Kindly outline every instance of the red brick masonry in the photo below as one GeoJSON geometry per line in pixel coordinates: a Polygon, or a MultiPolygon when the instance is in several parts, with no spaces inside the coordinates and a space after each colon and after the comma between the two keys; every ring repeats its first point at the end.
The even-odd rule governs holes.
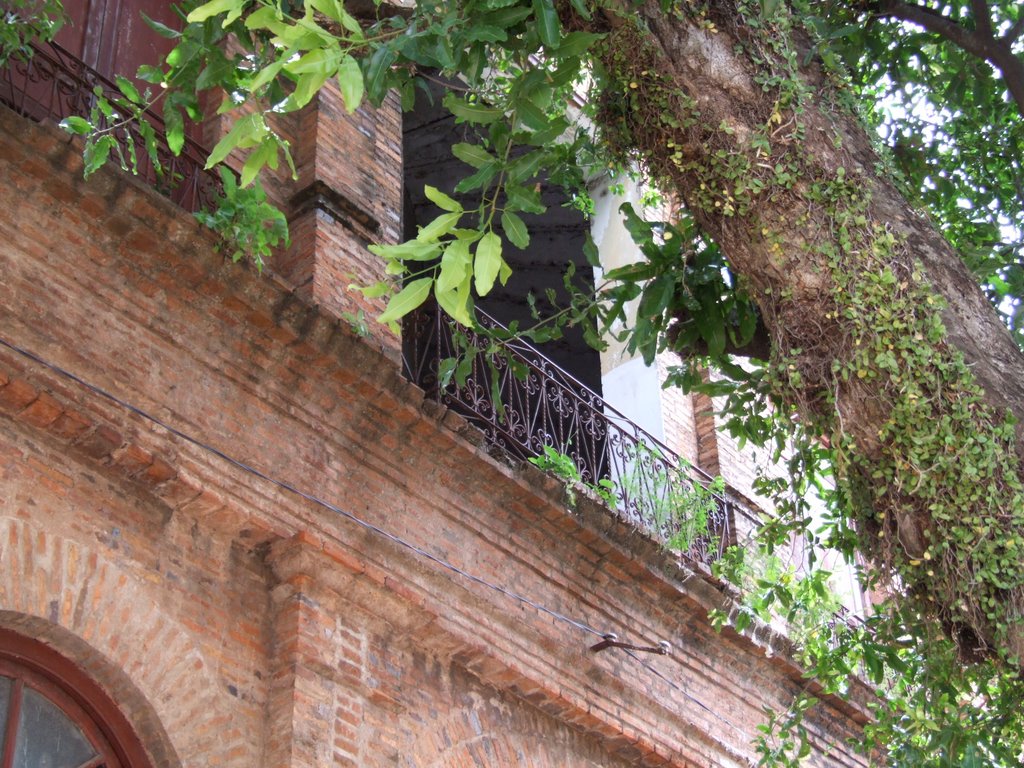
{"type": "MultiPolygon", "coordinates": [[[[588,652],[597,637],[454,573],[412,551],[235,467],[46,368],[0,347],[0,624],[45,640],[81,666],[119,703],[159,766],[745,766],[755,758],[750,745],[764,705],[785,706],[804,683],[784,653],[765,654],[780,639],[713,632],[705,613],[726,600],[720,585],[679,565],[586,498],[574,512],[565,506],[562,486],[531,467],[513,467],[489,455],[462,420],[430,403],[400,376],[397,361],[276,279],[224,261],[197,222],[113,169],[82,182],[78,149],[52,127],[35,126],[4,111],[0,126],[0,335],[259,470],[318,496],[464,569],[564,615],[636,643],[670,640],[672,655],[644,657],[646,668],[616,649],[588,652]]],[[[864,720],[861,710],[831,701],[811,713],[816,766],[861,766],[842,743],[864,720]]]]}

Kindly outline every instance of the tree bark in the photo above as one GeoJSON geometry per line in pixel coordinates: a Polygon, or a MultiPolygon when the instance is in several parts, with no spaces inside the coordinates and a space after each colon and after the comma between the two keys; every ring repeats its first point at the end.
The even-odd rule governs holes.
{"type": "MultiPolygon", "coordinates": [[[[870,186],[873,218],[886,223],[906,239],[933,289],[948,302],[944,318],[950,342],[960,349],[994,409],[1011,412],[1024,427],[1024,356],[958,255],[923,214],[913,209],[891,183],[875,173],[880,161],[861,122],[826,105],[806,113],[807,132],[803,147],[809,164],[818,168],[823,176],[833,176],[840,165],[870,186]],[[842,149],[836,149],[835,136],[840,137],[842,149]]],[[[741,140],[761,128],[755,116],[772,113],[774,97],[754,84],[759,73],[745,57],[734,52],[740,41],[719,26],[714,32],[686,20],[670,17],[650,2],[640,10],[681,87],[698,102],[703,125],[730,125],[739,151],[744,151],[741,140]]],[[[779,256],[760,233],[764,223],[771,220],[785,229],[785,221],[792,219],[791,200],[777,210],[763,209],[757,219],[711,215],[693,206],[703,227],[723,249],[736,271],[750,281],[759,296],[791,293],[798,308],[800,295],[821,290],[820,264],[810,262],[799,245],[830,234],[788,231],[789,255],[779,256]]],[[[683,201],[694,201],[699,178],[677,173],[672,180],[683,201]]],[[[822,73],[814,66],[802,72],[813,90],[825,90],[822,73]]],[[[806,45],[797,55],[807,55],[806,45]]]]}
{"type": "MultiPolygon", "coordinates": [[[[798,116],[780,112],[777,90],[763,86],[764,67],[749,55],[752,39],[763,32],[745,25],[734,2],[712,2],[710,15],[665,14],[660,3],[649,0],[637,10],[667,74],[696,107],[698,123],[671,139],[685,146],[686,164],[657,163],[664,155],[665,136],[636,125],[639,155],[654,164],[654,175],[666,177],[708,234],[720,245],[736,273],[746,280],[776,348],[798,355],[802,369],[821,376],[807,386],[835,389],[794,404],[810,417],[837,420],[868,460],[883,453],[880,437],[890,413],[869,385],[837,382],[833,365],[853,353],[843,342],[850,337],[841,315],[823,312],[823,297],[834,288],[823,246],[837,240],[829,216],[809,214],[817,203],[809,193],[812,179],[832,179],[843,173],[869,193],[868,220],[894,234],[931,289],[946,302],[942,316],[949,344],[961,352],[997,419],[1008,412],[1017,419],[1016,471],[1019,478],[1024,420],[1024,357],[956,253],[925,216],[911,208],[896,188],[878,173],[879,159],[861,122],[828,100],[835,87],[810,54],[810,41],[790,38],[798,62],[811,62],[800,68],[799,77],[815,97],[798,116]],[[800,151],[805,177],[780,194],[764,195],[749,212],[728,213],[708,204],[709,176],[693,172],[694,165],[721,163],[736,155],[774,164],[780,151],[800,151]],[[751,138],[763,134],[766,123],[778,127],[772,134],[773,154],[764,158],[752,149],[751,138]],[[799,132],[791,129],[796,119],[804,126],[799,132]]],[[[909,557],[920,557],[928,537],[928,519],[899,520],[898,540],[909,557]]],[[[1024,649],[1024,631],[1018,626],[1008,639],[997,640],[992,626],[974,627],[987,656],[999,642],[1013,655],[1024,649]]],[[[628,58],[621,76],[629,84],[647,73],[630,71],[628,58]]],[[[679,126],[692,122],[693,110],[687,107],[674,117],[679,126]]],[[[760,48],[764,56],[778,56],[778,49],[760,48]]],[[[953,618],[951,635],[962,630],[953,618]]]]}

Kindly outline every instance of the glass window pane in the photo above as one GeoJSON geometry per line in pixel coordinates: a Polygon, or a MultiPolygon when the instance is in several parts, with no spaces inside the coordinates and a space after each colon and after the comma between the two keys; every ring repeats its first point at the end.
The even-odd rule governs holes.
{"type": "Polygon", "coordinates": [[[5,734],[8,715],[8,705],[13,681],[9,678],[0,676],[0,750],[3,746],[5,741],[5,734]]]}
{"type": "Polygon", "coordinates": [[[82,732],[67,716],[62,710],[36,691],[26,687],[23,696],[13,764],[13,768],[76,768],[97,754],[82,732]]]}

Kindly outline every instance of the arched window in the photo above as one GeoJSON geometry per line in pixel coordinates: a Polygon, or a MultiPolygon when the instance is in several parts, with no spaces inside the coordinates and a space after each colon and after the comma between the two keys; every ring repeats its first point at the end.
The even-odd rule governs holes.
{"type": "Polygon", "coordinates": [[[150,763],[136,736],[112,700],[80,668],[44,644],[12,632],[0,629],[0,768],[149,768],[150,763]]]}

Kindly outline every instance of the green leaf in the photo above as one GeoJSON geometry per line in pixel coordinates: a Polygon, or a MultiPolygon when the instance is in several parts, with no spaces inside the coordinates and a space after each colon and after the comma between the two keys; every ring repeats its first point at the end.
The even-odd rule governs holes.
{"type": "Polygon", "coordinates": [[[458,159],[471,166],[478,169],[482,168],[487,163],[496,161],[496,159],[479,144],[457,143],[452,146],[452,152],[458,159]]]}
{"type": "Polygon", "coordinates": [[[177,31],[154,19],[143,12],[139,12],[146,24],[160,36],[169,39],[177,39],[182,36],[181,32],[177,31]]]}
{"type": "Polygon", "coordinates": [[[354,284],[347,285],[347,290],[352,290],[359,291],[365,297],[369,299],[378,298],[388,293],[391,289],[392,285],[385,281],[380,281],[368,286],[361,286],[354,284]]]}
{"type": "Polygon", "coordinates": [[[560,41],[560,26],[557,13],[552,0],[533,0],[532,4],[537,25],[537,31],[542,42],[549,48],[557,48],[560,41]]]}
{"type": "Polygon", "coordinates": [[[426,277],[412,281],[408,284],[390,300],[384,312],[377,318],[378,322],[384,324],[397,321],[421,305],[429,295],[434,278],[426,277]]]}
{"type": "Polygon", "coordinates": [[[539,191],[535,188],[516,184],[505,187],[507,199],[506,208],[535,214],[543,214],[547,209],[541,200],[539,191]]]}
{"type": "Polygon", "coordinates": [[[164,72],[158,67],[151,65],[141,65],[138,69],[136,76],[141,80],[153,84],[161,84],[164,80],[164,72]]]}
{"type": "Polygon", "coordinates": [[[643,317],[652,318],[659,317],[669,307],[675,291],[675,277],[670,274],[661,274],[649,283],[643,292],[638,309],[638,314],[643,317]]]}
{"type": "Polygon", "coordinates": [[[142,97],[138,90],[132,82],[122,75],[115,75],[115,81],[122,94],[135,104],[142,104],[142,97]]]}
{"type": "Polygon", "coordinates": [[[347,53],[343,58],[339,67],[337,77],[341,94],[347,110],[351,114],[355,112],[362,102],[365,88],[362,71],[357,61],[347,53]]]}
{"type": "Polygon", "coordinates": [[[397,53],[389,47],[381,47],[366,60],[365,70],[365,79],[366,89],[371,99],[377,104],[383,98],[386,92],[386,83],[390,72],[390,68],[397,58],[397,53]]]}
{"type": "Polygon", "coordinates": [[[532,146],[545,147],[557,141],[569,129],[569,122],[562,117],[558,117],[548,121],[547,127],[537,130],[531,134],[525,139],[526,143],[532,146]]]}
{"type": "Polygon", "coordinates": [[[463,207],[458,201],[443,193],[433,186],[425,185],[424,190],[425,196],[436,205],[443,210],[453,212],[463,212],[463,207]]]}
{"type": "Polygon", "coordinates": [[[205,167],[210,168],[224,160],[236,147],[244,148],[253,146],[268,133],[262,114],[256,113],[239,118],[229,131],[217,144],[211,152],[205,167]]]}
{"type": "Polygon", "coordinates": [[[598,249],[588,228],[585,232],[585,241],[583,247],[583,252],[589,266],[596,268],[602,267],[599,249],[598,249]]]}
{"type": "Polygon", "coordinates": [[[367,247],[373,254],[392,261],[427,261],[436,257],[441,249],[441,244],[434,242],[426,242],[413,240],[408,242],[395,245],[384,245],[372,244],[367,247]]]}
{"type": "Polygon", "coordinates": [[[571,4],[576,12],[584,19],[588,21],[593,17],[590,9],[587,5],[586,0],[571,0],[571,4]]]}
{"type": "Polygon", "coordinates": [[[439,362],[438,371],[438,385],[443,391],[451,381],[454,373],[459,362],[457,358],[452,357],[443,359],[439,362]]]}
{"type": "MultiPolygon", "coordinates": [[[[234,63],[225,57],[217,48],[210,52],[210,58],[207,65],[196,79],[196,90],[204,90],[225,83],[232,82],[235,68],[234,63]]],[[[158,83],[163,81],[158,79],[158,83]]]]}
{"type": "Polygon", "coordinates": [[[179,155],[184,145],[185,137],[185,131],[184,120],[181,113],[170,101],[166,101],[163,113],[165,132],[165,137],[169,148],[175,156],[179,155]]]}
{"type": "Polygon", "coordinates": [[[468,275],[459,286],[452,290],[443,291],[435,290],[435,297],[442,310],[463,326],[472,326],[472,320],[469,309],[470,292],[469,294],[470,279],[468,275]]]}
{"type": "Polygon", "coordinates": [[[59,126],[66,131],[78,135],[87,135],[91,133],[93,129],[92,124],[84,118],[77,116],[70,116],[60,121],[59,126]]]}
{"type": "Polygon", "coordinates": [[[241,186],[245,187],[252,183],[265,164],[276,169],[278,165],[278,147],[276,142],[266,141],[251,152],[244,163],[240,177],[241,186]]]}
{"type": "Polygon", "coordinates": [[[592,47],[592,45],[606,36],[603,34],[577,31],[569,34],[564,37],[561,44],[555,52],[555,55],[559,58],[569,58],[574,59],[579,57],[592,47]]]}
{"type": "Polygon", "coordinates": [[[477,245],[474,267],[474,275],[476,291],[479,296],[486,296],[491,290],[503,266],[501,238],[495,233],[489,230],[480,240],[477,245]]]}
{"type": "Polygon", "coordinates": [[[357,20],[346,11],[342,2],[338,2],[338,0],[308,0],[308,6],[319,11],[329,18],[342,24],[342,26],[350,32],[362,36],[362,30],[357,20]]]}
{"type": "Polygon", "coordinates": [[[549,120],[546,114],[532,102],[528,101],[521,101],[517,106],[516,111],[516,115],[519,122],[531,131],[538,131],[546,129],[549,125],[549,120]]]}
{"type": "Polygon", "coordinates": [[[463,214],[462,210],[454,212],[442,214],[424,227],[421,228],[416,237],[416,240],[422,242],[435,242],[441,237],[450,233],[453,228],[457,225],[459,220],[463,214]]]}
{"type": "Polygon", "coordinates": [[[506,31],[500,27],[484,25],[474,25],[467,31],[466,35],[467,39],[473,42],[500,42],[506,40],[508,36],[506,31]]]}
{"type": "Polygon", "coordinates": [[[254,92],[266,85],[276,78],[284,66],[290,53],[290,48],[277,60],[260,70],[248,85],[249,90],[254,92]]]}
{"type": "Polygon", "coordinates": [[[538,149],[518,157],[509,167],[507,173],[509,181],[514,184],[527,180],[537,175],[541,168],[547,155],[546,149],[538,149]]]}
{"type": "Polygon", "coordinates": [[[475,173],[470,176],[463,179],[457,184],[454,191],[457,193],[462,193],[469,192],[486,185],[497,175],[499,166],[496,160],[487,163],[483,166],[475,173]]]}
{"type": "Polygon", "coordinates": [[[696,314],[695,321],[703,339],[707,345],[709,354],[714,357],[721,356],[724,352],[726,344],[726,335],[723,318],[717,306],[713,305],[709,306],[705,305],[704,311],[696,314]]]}
{"type": "Polygon", "coordinates": [[[636,282],[653,278],[655,269],[654,265],[646,261],[639,261],[633,264],[629,264],[611,269],[604,273],[604,279],[610,281],[636,282]]]}
{"type": "Polygon", "coordinates": [[[283,14],[276,8],[272,5],[268,4],[258,8],[249,15],[244,22],[246,29],[266,29],[274,34],[279,36],[288,32],[289,25],[284,22],[283,14]]]}
{"type": "Polygon", "coordinates": [[[450,95],[445,98],[445,105],[455,116],[458,122],[467,122],[484,125],[492,123],[504,116],[504,112],[494,107],[485,106],[477,103],[469,103],[462,99],[450,95]]]}
{"type": "Polygon", "coordinates": [[[201,23],[214,16],[226,13],[237,18],[241,13],[246,0],[210,0],[210,1],[196,8],[189,13],[186,19],[189,23],[201,23]]]}
{"type": "Polygon", "coordinates": [[[480,22],[487,25],[500,27],[507,29],[517,24],[530,16],[532,12],[529,8],[519,5],[510,5],[512,6],[497,10],[481,15],[480,22]]]}
{"type": "Polygon", "coordinates": [[[502,213],[501,219],[502,229],[512,244],[521,249],[526,249],[529,244],[529,233],[522,219],[514,213],[506,211],[502,213]]]}
{"type": "Polygon", "coordinates": [[[321,71],[302,74],[299,78],[293,92],[287,101],[287,109],[291,111],[300,109],[311,101],[318,93],[331,74],[321,71]]]}
{"type": "Polygon", "coordinates": [[[453,290],[464,282],[472,273],[471,265],[470,244],[468,240],[455,240],[448,245],[443,253],[436,285],[436,292],[453,290]]]}
{"type": "Polygon", "coordinates": [[[87,178],[104,165],[112,150],[116,145],[116,139],[112,136],[108,134],[101,137],[94,143],[87,143],[83,153],[84,174],[87,178]]]}
{"type": "Polygon", "coordinates": [[[139,131],[142,137],[145,150],[150,160],[152,166],[157,172],[158,176],[163,176],[163,169],[159,158],[156,133],[152,123],[147,120],[141,120],[138,124],[139,131]]]}
{"type": "Polygon", "coordinates": [[[342,53],[338,44],[334,42],[334,45],[309,51],[298,59],[285,64],[285,70],[293,74],[322,74],[327,78],[336,72],[342,59],[342,53]]]}

